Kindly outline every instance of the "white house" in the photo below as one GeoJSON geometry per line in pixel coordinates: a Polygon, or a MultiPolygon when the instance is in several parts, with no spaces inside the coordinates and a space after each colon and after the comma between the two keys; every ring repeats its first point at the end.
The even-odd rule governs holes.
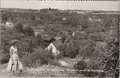
{"type": "Polygon", "coordinates": [[[59,56],[61,52],[59,51],[59,47],[63,45],[60,37],[56,38],[55,37],[55,41],[53,41],[45,48],[49,53],[51,51],[54,57],[55,57],[59,56]]]}
{"type": "Polygon", "coordinates": [[[64,17],[64,18],[61,19],[64,21],[66,21],[68,19],[64,17]]]}
{"type": "Polygon", "coordinates": [[[88,20],[91,22],[101,22],[101,18],[91,17],[90,16],[88,20]]]}
{"type": "Polygon", "coordinates": [[[8,22],[10,21],[6,22],[6,26],[10,28],[13,28],[14,26],[13,22],[8,22]]]}

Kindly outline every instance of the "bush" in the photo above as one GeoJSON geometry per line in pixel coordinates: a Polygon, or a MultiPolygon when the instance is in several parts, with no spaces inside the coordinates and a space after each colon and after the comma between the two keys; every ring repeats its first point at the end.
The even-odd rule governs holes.
{"type": "Polygon", "coordinates": [[[39,66],[44,64],[48,64],[48,61],[51,59],[53,59],[52,55],[49,53],[48,53],[43,49],[39,47],[37,48],[36,49],[35,47],[34,52],[24,56],[23,57],[22,59],[25,66],[30,67],[34,67],[39,66]],[[27,58],[27,59],[26,60],[26,58],[27,58]]]}
{"type": "Polygon", "coordinates": [[[60,51],[61,51],[64,57],[66,57],[75,58],[77,54],[78,56],[79,52],[78,47],[75,41],[74,40],[70,40],[70,41],[63,44],[64,45],[60,47],[60,51]]]}
{"type": "Polygon", "coordinates": [[[86,62],[82,60],[80,61],[78,61],[74,66],[75,69],[78,70],[78,73],[82,73],[84,76],[89,77],[99,76],[100,72],[102,77],[103,73],[102,72],[92,71],[93,70],[89,71],[85,70],[85,69],[88,69],[88,66],[86,62]],[[85,71],[80,71],[83,70],[85,71]]]}
{"type": "Polygon", "coordinates": [[[65,25],[69,25],[76,26],[80,24],[79,21],[79,17],[77,16],[69,16],[65,22],[62,23],[65,25]]]}
{"type": "Polygon", "coordinates": [[[74,66],[75,69],[79,71],[81,70],[85,70],[87,67],[87,63],[82,60],[80,61],[78,61],[74,66]]]}
{"type": "Polygon", "coordinates": [[[8,19],[9,18],[8,14],[3,12],[2,14],[1,12],[1,22],[5,23],[8,19]]]}
{"type": "MultiPolygon", "coordinates": [[[[99,76],[100,73],[95,71],[83,71],[82,74],[83,74],[87,77],[92,77],[99,76]]],[[[102,72],[101,74],[103,74],[102,72]]]]}
{"type": "Polygon", "coordinates": [[[1,58],[0,58],[2,63],[8,62],[9,60],[10,51],[9,53],[10,45],[11,40],[16,39],[18,40],[22,38],[22,37],[21,33],[16,31],[13,29],[9,29],[5,28],[4,30],[1,30],[1,34],[0,45],[0,50],[2,50],[2,52],[0,52],[2,56],[1,58]]]}
{"type": "Polygon", "coordinates": [[[0,58],[0,63],[3,64],[8,62],[10,57],[10,54],[8,53],[1,53],[2,56],[0,58]]]}
{"type": "Polygon", "coordinates": [[[91,40],[86,40],[88,41],[83,41],[86,43],[80,43],[80,45],[84,44],[83,47],[83,49],[81,49],[81,54],[80,52],[81,56],[82,56],[86,58],[86,57],[90,57],[94,54],[95,50],[95,46],[96,46],[95,42],[91,40]]]}
{"type": "Polygon", "coordinates": [[[44,48],[46,47],[46,44],[44,40],[40,34],[38,34],[35,38],[35,39],[37,46],[40,46],[44,48]]]}
{"type": "Polygon", "coordinates": [[[119,41],[115,39],[115,40],[110,41],[107,45],[107,48],[110,54],[109,53],[105,59],[104,59],[102,63],[103,64],[102,67],[103,65],[103,69],[106,73],[106,76],[112,77],[116,77],[114,78],[118,77],[119,73],[118,69],[119,65],[119,59],[118,61],[119,57],[119,41]]]}
{"type": "Polygon", "coordinates": [[[9,50],[11,45],[10,44],[11,40],[16,39],[18,40],[18,52],[19,50],[18,55],[21,57],[25,56],[23,55],[30,53],[28,52],[33,52],[32,48],[33,49],[35,46],[36,48],[36,41],[34,40],[34,36],[26,36],[26,37],[20,32],[16,31],[16,29],[7,28],[3,28],[5,29],[1,30],[1,38],[0,42],[1,46],[0,44],[0,50],[2,50],[2,52],[0,52],[2,56],[0,59],[1,62],[4,63],[8,61],[9,61],[9,57],[10,53],[9,50]]]}
{"type": "Polygon", "coordinates": [[[18,31],[23,33],[23,25],[21,23],[17,24],[15,27],[14,25],[14,29],[16,29],[18,31]]]}
{"type": "Polygon", "coordinates": [[[24,28],[24,34],[29,36],[33,36],[34,35],[34,31],[31,27],[28,27],[24,28]]]}

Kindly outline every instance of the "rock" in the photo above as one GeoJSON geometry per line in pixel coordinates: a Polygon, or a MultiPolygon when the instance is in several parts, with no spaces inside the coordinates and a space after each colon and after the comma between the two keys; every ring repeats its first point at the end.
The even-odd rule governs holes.
{"type": "Polygon", "coordinates": [[[61,65],[62,66],[68,66],[68,63],[67,63],[63,61],[58,61],[61,65]]]}

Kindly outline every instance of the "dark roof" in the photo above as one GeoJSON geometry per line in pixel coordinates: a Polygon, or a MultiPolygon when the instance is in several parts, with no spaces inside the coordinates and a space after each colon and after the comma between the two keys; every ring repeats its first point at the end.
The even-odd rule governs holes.
{"type": "Polygon", "coordinates": [[[43,40],[48,41],[50,41],[54,39],[54,37],[50,35],[44,35],[42,36],[43,40]]]}
{"type": "Polygon", "coordinates": [[[59,47],[63,45],[61,44],[63,44],[61,40],[55,40],[54,42],[53,40],[53,44],[59,51],[59,47]]]}

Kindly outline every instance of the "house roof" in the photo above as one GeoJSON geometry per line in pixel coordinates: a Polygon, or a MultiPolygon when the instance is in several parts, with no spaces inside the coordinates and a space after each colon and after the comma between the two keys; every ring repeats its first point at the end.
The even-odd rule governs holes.
{"type": "Polygon", "coordinates": [[[42,37],[45,41],[49,41],[55,38],[51,35],[43,35],[42,37]]]}
{"type": "Polygon", "coordinates": [[[62,43],[63,44],[61,40],[55,40],[54,42],[53,40],[53,44],[58,50],[61,45],[62,47],[62,43]]]}

